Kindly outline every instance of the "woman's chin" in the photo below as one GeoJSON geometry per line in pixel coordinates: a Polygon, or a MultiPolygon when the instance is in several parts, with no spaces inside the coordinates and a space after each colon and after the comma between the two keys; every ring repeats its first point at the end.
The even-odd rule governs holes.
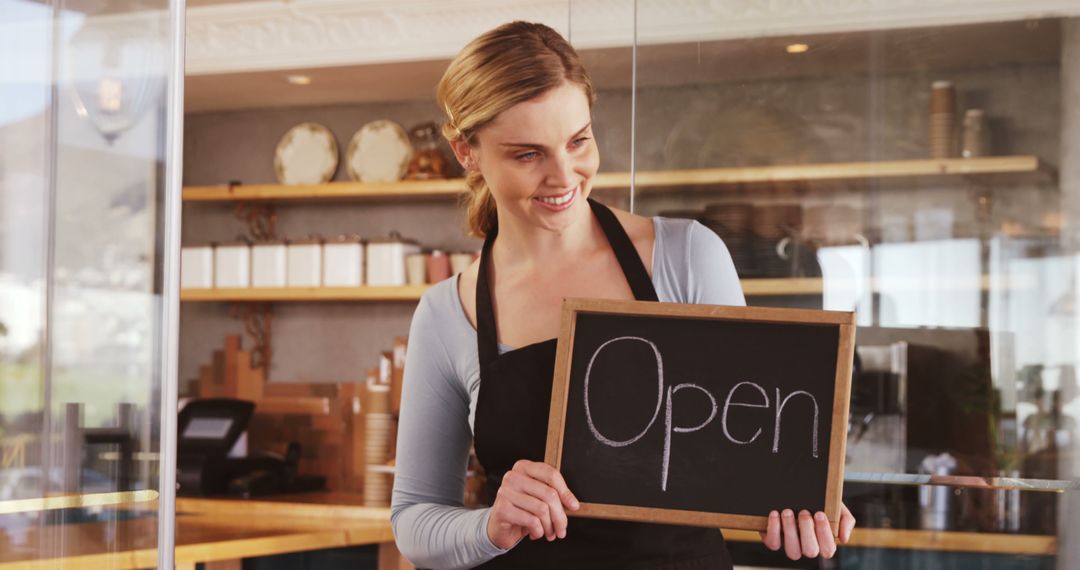
{"type": "Polygon", "coordinates": [[[591,215],[587,206],[586,201],[576,198],[574,203],[567,208],[555,213],[543,211],[532,217],[538,227],[558,233],[561,233],[575,224],[591,215]]]}

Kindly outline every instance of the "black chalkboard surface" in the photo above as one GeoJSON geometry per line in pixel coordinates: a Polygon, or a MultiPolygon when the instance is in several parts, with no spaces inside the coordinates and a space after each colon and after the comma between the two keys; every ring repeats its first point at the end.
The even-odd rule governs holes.
{"type": "Polygon", "coordinates": [[[835,532],[838,528],[855,326],[853,313],[607,300],[565,299],[552,395],[546,462],[559,469],[582,504],[578,516],[765,530],[769,511],[787,508],[826,512],[835,532]]]}

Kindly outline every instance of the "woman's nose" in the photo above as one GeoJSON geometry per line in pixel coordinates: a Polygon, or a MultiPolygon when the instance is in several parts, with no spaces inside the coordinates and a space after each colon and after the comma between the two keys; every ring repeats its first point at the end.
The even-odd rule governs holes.
{"type": "Polygon", "coordinates": [[[564,153],[558,153],[548,161],[547,184],[563,189],[567,189],[576,184],[576,178],[574,172],[574,163],[573,158],[564,153]]]}

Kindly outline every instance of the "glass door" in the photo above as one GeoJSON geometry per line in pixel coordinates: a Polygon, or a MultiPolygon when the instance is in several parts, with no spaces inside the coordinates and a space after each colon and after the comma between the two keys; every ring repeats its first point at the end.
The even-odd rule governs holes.
{"type": "MultiPolygon", "coordinates": [[[[854,546],[839,550],[840,568],[1013,567],[1076,568],[1078,457],[1080,450],[1080,327],[1077,318],[1080,127],[1080,24],[1075,3],[1034,14],[1020,1],[1000,3],[992,21],[980,11],[948,11],[934,2],[912,2],[889,11],[820,2],[752,7],[742,2],[714,2],[683,19],[653,3],[636,3],[633,157],[636,213],[695,219],[720,235],[733,257],[749,305],[854,311],[859,324],[843,497],[859,521],[854,546]]],[[[763,566],[782,563],[751,537],[728,536],[736,563],[763,566]]]]}
{"type": "Polygon", "coordinates": [[[109,2],[0,0],[0,567],[61,567],[77,556],[80,563],[105,568],[172,567],[173,491],[172,446],[162,444],[175,440],[175,333],[180,147],[181,117],[183,1],[139,0],[109,2]]]}

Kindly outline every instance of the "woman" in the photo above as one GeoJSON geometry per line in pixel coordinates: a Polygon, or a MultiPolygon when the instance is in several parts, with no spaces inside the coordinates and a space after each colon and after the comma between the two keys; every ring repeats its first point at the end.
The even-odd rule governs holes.
{"type": "MultiPolygon", "coordinates": [[[[438,87],[438,100],[448,116],[443,132],[466,171],[470,195],[468,218],[473,234],[486,238],[480,259],[466,271],[431,288],[420,301],[411,326],[400,421],[392,519],[399,550],[416,565],[427,568],[628,568],[687,569],[732,567],[721,534],[715,529],[566,517],[580,505],[558,471],[543,463],[556,341],[563,297],[582,297],[739,305],[746,304],[730,257],[720,238],[695,221],[640,217],[587,200],[600,162],[591,127],[592,87],[574,49],[547,26],[514,21],[471,41],[450,65],[438,87]],[[467,510],[461,506],[470,441],[487,475],[491,508],[467,510]]],[[[823,513],[771,512],[764,543],[774,551],[783,546],[789,558],[832,556],[836,544],[823,513]]],[[[839,541],[845,543],[855,522],[844,508],[839,541]]]]}

